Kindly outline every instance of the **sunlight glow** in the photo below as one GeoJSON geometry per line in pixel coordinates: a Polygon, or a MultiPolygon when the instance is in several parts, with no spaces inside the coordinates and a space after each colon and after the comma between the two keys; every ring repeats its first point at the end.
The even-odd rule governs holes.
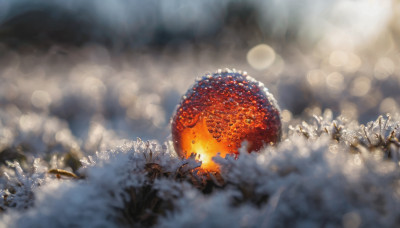
{"type": "Polygon", "coordinates": [[[222,157],[224,157],[229,154],[229,150],[228,143],[220,143],[211,135],[207,129],[206,123],[204,119],[200,119],[198,123],[192,128],[187,128],[183,130],[182,135],[182,148],[185,152],[187,157],[194,153],[198,155],[201,162],[202,160],[202,168],[209,171],[218,171],[219,169],[218,165],[211,159],[219,152],[222,157]]]}

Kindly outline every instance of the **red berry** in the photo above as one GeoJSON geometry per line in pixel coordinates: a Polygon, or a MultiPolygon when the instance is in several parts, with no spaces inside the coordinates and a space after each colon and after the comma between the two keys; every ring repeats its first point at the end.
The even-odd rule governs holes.
{"type": "Polygon", "coordinates": [[[261,150],[264,144],[275,144],[280,140],[281,134],[281,122],[279,114],[279,109],[273,97],[263,85],[263,84],[248,76],[245,73],[228,71],[220,72],[204,76],[192,86],[183,97],[177,109],[172,121],[172,136],[175,149],[179,156],[187,158],[193,153],[199,154],[202,164],[202,168],[209,171],[218,171],[218,167],[211,159],[219,153],[223,156],[229,154],[237,155],[242,142],[248,140],[248,152],[261,150]]]}

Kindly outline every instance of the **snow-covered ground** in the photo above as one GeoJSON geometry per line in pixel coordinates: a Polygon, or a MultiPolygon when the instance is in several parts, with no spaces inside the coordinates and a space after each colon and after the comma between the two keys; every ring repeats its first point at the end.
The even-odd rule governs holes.
{"type": "MultiPolygon", "coordinates": [[[[270,42],[251,34],[245,45],[237,46],[233,30],[225,29],[219,44],[183,42],[179,45],[167,45],[160,48],[119,50],[101,43],[70,47],[55,45],[49,49],[15,48],[0,43],[0,227],[123,227],[127,226],[184,227],[400,227],[400,103],[399,11],[397,2],[379,1],[332,1],[320,5],[307,0],[298,12],[293,0],[280,3],[252,1],[259,11],[258,22],[260,27],[271,29],[270,42]],[[180,159],[171,145],[170,120],[181,97],[198,77],[224,67],[247,71],[251,76],[265,84],[278,101],[283,125],[283,140],[277,145],[252,154],[242,152],[237,160],[231,157],[214,159],[221,165],[221,173],[204,177],[195,170],[201,164],[193,158],[180,159]],[[280,39],[289,33],[296,35],[290,42],[280,39]]],[[[164,4],[161,18],[145,30],[127,30],[127,34],[152,34],[161,22],[171,34],[201,27],[205,35],[222,25],[207,26],[211,22],[194,13],[190,14],[196,26],[172,13],[171,9],[164,4]]],[[[121,2],[96,7],[91,18],[119,31],[124,21],[133,20],[129,6],[121,2]],[[114,10],[122,10],[127,13],[114,18],[114,10]]],[[[0,1],[0,23],[15,12],[12,1],[0,1]]],[[[73,12],[86,4],[62,5],[73,12]]],[[[230,1],[222,1],[215,10],[223,12],[230,1]]],[[[139,16],[153,15],[154,8],[148,7],[139,16]]],[[[210,1],[206,1],[200,6],[209,8],[210,1]]]]}

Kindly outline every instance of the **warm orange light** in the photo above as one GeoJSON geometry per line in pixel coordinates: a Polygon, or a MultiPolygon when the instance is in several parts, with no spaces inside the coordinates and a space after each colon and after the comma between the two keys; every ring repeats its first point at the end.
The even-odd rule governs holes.
{"type": "Polygon", "coordinates": [[[172,134],[175,149],[180,156],[187,158],[193,153],[197,154],[202,162],[202,169],[209,171],[218,171],[218,166],[211,159],[219,153],[223,158],[228,154],[238,154],[238,149],[245,139],[249,142],[248,152],[257,151],[262,148],[263,144],[275,143],[280,139],[281,131],[281,124],[279,114],[279,110],[272,96],[263,85],[247,75],[235,72],[227,71],[205,76],[190,89],[183,98],[172,120],[172,134]]]}
{"type": "Polygon", "coordinates": [[[189,157],[191,153],[195,153],[199,155],[199,158],[202,162],[202,168],[209,170],[217,170],[218,168],[216,164],[212,161],[212,157],[214,157],[219,151],[224,158],[229,152],[234,152],[228,147],[226,142],[218,142],[208,130],[206,124],[205,120],[201,116],[200,118],[195,126],[191,128],[186,128],[182,130],[181,135],[181,150],[185,153],[181,154],[185,157],[189,157]]]}

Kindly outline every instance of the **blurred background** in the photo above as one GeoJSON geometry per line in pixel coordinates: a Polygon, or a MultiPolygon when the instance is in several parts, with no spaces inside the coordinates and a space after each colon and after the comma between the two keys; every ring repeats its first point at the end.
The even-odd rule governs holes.
{"type": "MultiPolygon", "coordinates": [[[[398,1],[382,0],[329,0],[325,1],[269,0],[262,1],[254,0],[205,0],[197,1],[175,0],[164,1],[158,0],[107,0],[103,1],[87,0],[35,0],[0,0],[0,150],[16,143],[16,138],[32,132],[42,132],[46,127],[56,129],[52,140],[75,142],[88,151],[108,146],[101,143],[107,138],[154,139],[162,142],[168,139],[170,132],[169,121],[180,98],[198,77],[221,68],[233,68],[246,71],[253,77],[264,83],[275,96],[281,108],[284,127],[313,114],[319,114],[329,107],[336,116],[341,115],[361,123],[376,119],[379,114],[398,112],[400,97],[399,39],[400,35],[400,5],[398,1]]],[[[41,139],[46,142],[50,136],[43,134],[41,139]]]]}

